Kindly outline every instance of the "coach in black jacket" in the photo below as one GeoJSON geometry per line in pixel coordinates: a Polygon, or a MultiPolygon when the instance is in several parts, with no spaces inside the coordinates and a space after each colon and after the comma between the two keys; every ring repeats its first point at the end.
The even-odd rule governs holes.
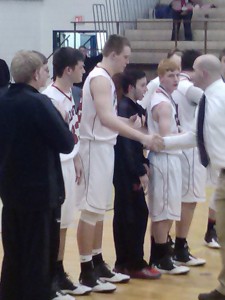
{"type": "Polygon", "coordinates": [[[58,251],[59,219],[60,207],[64,200],[64,188],[59,153],[70,153],[74,146],[73,137],[62,118],[51,102],[49,98],[39,93],[38,89],[42,86],[48,77],[41,61],[37,54],[30,51],[20,51],[15,56],[11,65],[11,72],[16,83],[11,85],[8,92],[0,99],[0,194],[3,203],[2,222],[2,238],[4,253],[1,278],[0,295],[0,300],[30,300],[51,299],[50,290],[51,278],[58,251]]]}

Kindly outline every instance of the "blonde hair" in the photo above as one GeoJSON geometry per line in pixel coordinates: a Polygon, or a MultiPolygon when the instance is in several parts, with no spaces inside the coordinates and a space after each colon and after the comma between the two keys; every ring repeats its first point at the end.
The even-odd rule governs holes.
{"type": "Polygon", "coordinates": [[[164,76],[168,71],[172,71],[172,72],[176,70],[180,71],[180,69],[178,65],[173,61],[172,61],[169,59],[163,59],[159,64],[157,70],[158,76],[164,76]]]}
{"type": "Polygon", "coordinates": [[[36,71],[40,69],[43,64],[41,58],[35,53],[31,51],[28,51],[22,50],[18,52],[17,52],[12,60],[10,70],[13,78],[16,83],[29,83],[32,79],[35,72],[36,71]]]}

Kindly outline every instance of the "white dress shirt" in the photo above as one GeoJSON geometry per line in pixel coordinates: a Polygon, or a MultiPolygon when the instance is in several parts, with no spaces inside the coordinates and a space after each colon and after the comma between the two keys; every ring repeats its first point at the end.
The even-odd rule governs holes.
{"type": "Polygon", "coordinates": [[[204,131],[204,140],[206,149],[208,154],[210,158],[210,162],[212,167],[218,169],[225,168],[225,84],[222,79],[219,79],[206,88],[205,92],[206,100],[205,110],[204,131]]]}

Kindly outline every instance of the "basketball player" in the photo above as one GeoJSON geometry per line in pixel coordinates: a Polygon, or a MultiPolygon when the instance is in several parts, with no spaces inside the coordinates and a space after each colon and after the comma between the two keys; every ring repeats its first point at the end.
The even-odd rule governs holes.
{"type": "Polygon", "coordinates": [[[77,107],[72,92],[73,83],[77,82],[81,82],[84,71],[84,59],[82,53],[75,49],[68,47],[62,47],[55,52],[53,58],[53,70],[55,81],[48,86],[42,93],[51,98],[52,102],[61,113],[65,120],[68,124],[69,128],[73,135],[75,145],[73,151],[69,154],[60,154],[62,168],[66,194],[65,202],[62,206],[61,213],[60,245],[57,264],[57,272],[54,283],[62,292],[74,295],[80,295],[90,293],[91,288],[80,285],[74,285],[68,276],[64,269],[63,263],[67,228],[74,223],[76,206],[75,205],[75,181],[79,182],[81,169],[80,165],[79,150],[79,126],[81,115],[81,105],[77,104],[77,107]]]}
{"type": "Polygon", "coordinates": [[[147,147],[157,150],[161,150],[164,145],[161,137],[157,135],[145,135],[129,126],[130,120],[117,117],[115,108],[117,103],[114,84],[111,77],[115,74],[122,72],[128,63],[131,51],[129,41],[124,37],[117,35],[111,35],[105,44],[103,51],[103,59],[101,63],[97,65],[87,78],[84,85],[83,92],[83,110],[80,131],[80,152],[83,168],[83,177],[76,190],[77,203],[81,212],[77,235],[81,266],[80,282],[85,285],[92,287],[93,291],[114,291],[117,287],[112,283],[128,281],[130,277],[119,273],[115,273],[108,269],[102,257],[102,243],[103,221],[106,210],[111,201],[112,193],[112,180],[114,164],[114,151],[113,147],[116,142],[116,138],[118,133],[129,138],[139,141],[147,147]],[[108,282],[108,288],[102,286],[101,279],[108,282]]]}
{"type": "MultiPolygon", "coordinates": [[[[147,108],[150,102],[151,97],[158,87],[159,87],[160,83],[158,75],[157,77],[150,81],[147,86],[147,91],[144,96],[142,100],[137,102],[142,106],[145,110],[147,108]]],[[[178,50],[180,49],[175,48],[168,52],[167,57],[169,59],[174,62],[179,66],[181,66],[181,61],[182,51],[178,50]]]]}
{"type": "MultiPolygon", "coordinates": [[[[173,274],[185,274],[189,272],[189,268],[184,266],[178,266],[173,262],[167,240],[169,231],[173,221],[179,221],[181,213],[181,199],[182,179],[180,157],[181,151],[177,150],[171,151],[165,150],[158,153],[150,152],[149,157],[151,172],[149,190],[149,211],[152,222],[152,244],[154,244],[154,253],[152,250],[150,261],[161,273],[173,274]]],[[[149,132],[159,133],[161,136],[178,135],[178,122],[177,109],[174,101],[171,96],[172,92],[178,87],[180,69],[177,64],[168,59],[161,61],[158,67],[158,73],[160,81],[160,85],[151,98],[151,102],[147,109],[148,117],[147,123],[149,132]]]]}

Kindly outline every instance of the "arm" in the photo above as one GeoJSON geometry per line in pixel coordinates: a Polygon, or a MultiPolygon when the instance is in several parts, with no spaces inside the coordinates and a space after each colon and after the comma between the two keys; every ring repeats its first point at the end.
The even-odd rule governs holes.
{"type": "Polygon", "coordinates": [[[170,132],[171,123],[172,117],[173,119],[171,106],[169,103],[162,101],[162,102],[153,107],[152,112],[153,119],[157,122],[158,122],[159,130],[159,134],[162,136],[167,136],[172,134],[171,130],[170,132]]]}
{"type": "Polygon", "coordinates": [[[158,116],[159,130],[161,135],[164,136],[165,148],[167,150],[177,150],[191,148],[195,147],[197,144],[196,137],[196,133],[194,132],[188,132],[181,134],[174,134],[174,135],[167,129],[170,128],[171,116],[171,112],[172,114],[171,108],[168,103],[164,102],[161,102],[161,103],[154,107],[153,109],[156,116],[157,118],[158,116]]]}
{"type": "Polygon", "coordinates": [[[148,89],[143,98],[143,99],[138,101],[139,104],[145,109],[150,105],[151,97],[158,87],[159,85],[160,84],[154,81],[156,80],[153,80],[148,83],[147,88],[148,89]]]}
{"type": "Polygon", "coordinates": [[[83,168],[82,167],[82,163],[79,153],[74,157],[74,160],[73,158],[75,170],[76,176],[76,183],[79,185],[81,182],[82,172],[83,168]]]}
{"type": "Polygon", "coordinates": [[[114,115],[112,111],[111,94],[111,88],[109,80],[101,76],[92,79],[90,86],[92,95],[93,97],[97,114],[103,126],[107,127],[125,137],[138,141],[144,145],[149,149],[155,149],[155,151],[159,151],[163,148],[163,144],[160,137],[156,135],[151,135],[147,136],[132,128],[119,119],[116,115],[114,115]]]}
{"type": "Polygon", "coordinates": [[[196,147],[197,145],[196,133],[190,131],[183,134],[181,134],[170,136],[164,137],[165,149],[168,150],[181,150],[196,147]]]}

